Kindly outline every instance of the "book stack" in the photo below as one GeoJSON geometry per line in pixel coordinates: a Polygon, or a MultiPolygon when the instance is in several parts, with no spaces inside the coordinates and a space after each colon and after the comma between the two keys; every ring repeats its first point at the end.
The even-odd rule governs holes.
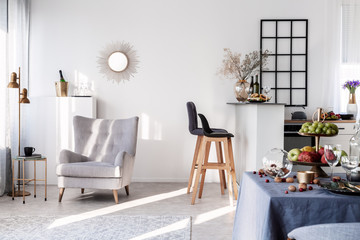
{"type": "Polygon", "coordinates": [[[27,156],[23,155],[17,156],[17,159],[29,159],[36,158],[40,158],[43,156],[40,154],[32,154],[31,156],[27,156]]]}

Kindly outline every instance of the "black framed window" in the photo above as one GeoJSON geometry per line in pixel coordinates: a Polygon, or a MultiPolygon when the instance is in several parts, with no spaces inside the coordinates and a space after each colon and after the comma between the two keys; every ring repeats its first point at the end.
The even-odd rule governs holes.
{"type": "Polygon", "coordinates": [[[264,68],[260,68],[260,88],[267,86],[271,87],[272,102],[279,103],[284,103],[288,106],[307,106],[308,54],[308,19],[262,19],[260,25],[260,50],[262,54],[266,49],[270,51],[268,65],[264,68]]]}

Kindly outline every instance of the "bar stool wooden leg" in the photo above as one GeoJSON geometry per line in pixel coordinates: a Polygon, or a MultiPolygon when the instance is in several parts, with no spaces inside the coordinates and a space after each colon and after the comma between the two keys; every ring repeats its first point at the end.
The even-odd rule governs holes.
{"type": "Polygon", "coordinates": [[[236,201],[237,200],[238,194],[238,189],[236,181],[235,167],[233,154],[232,141],[230,137],[227,142],[228,144],[230,159],[230,165],[231,169],[230,171],[232,179],[234,191],[234,195],[236,201]]]}
{"type": "Polygon", "coordinates": [[[231,170],[230,165],[230,158],[228,140],[226,139],[223,140],[224,146],[225,157],[226,171],[227,175],[228,189],[229,194],[230,206],[233,206],[233,189],[231,178],[231,173],[230,175],[231,170]]]}
{"type": "Polygon", "coordinates": [[[194,205],[195,203],[197,191],[198,186],[201,172],[202,170],[202,164],[205,154],[206,149],[206,145],[205,138],[203,138],[201,142],[201,145],[198,159],[197,160],[198,169],[196,173],[196,176],[193,189],[193,192],[191,204],[194,205]]]}
{"type": "Polygon", "coordinates": [[[199,155],[200,146],[203,136],[198,136],[197,138],[196,145],[194,153],[192,165],[189,179],[188,183],[187,194],[189,194],[191,189],[191,187],[193,183],[194,172],[196,168],[197,160],[197,159],[199,155]]]}
{"type": "MultiPolygon", "coordinates": [[[[221,194],[224,195],[224,189],[226,189],[225,173],[224,170],[220,170],[219,168],[219,176],[220,180],[221,194]]],[[[216,147],[217,157],[218,163],[222,164],[223,162],[223,157],[221,145],[221,142],[215,142],[216,147]]]]}
{"type": "MultiPolygon", "coordinates": [[[[202,196],[203,191],[204,183],[206,172],[206,168],[203,168],[201,173],[201,175],[202,173],[200,186],[198,198],[201,198],[202,196]]],[[[209,154],[211,146],[211,142],[206,142],[206,150],[205,154],[204,163],[202,164],[207,165],[209,156],[209,154]]]]}

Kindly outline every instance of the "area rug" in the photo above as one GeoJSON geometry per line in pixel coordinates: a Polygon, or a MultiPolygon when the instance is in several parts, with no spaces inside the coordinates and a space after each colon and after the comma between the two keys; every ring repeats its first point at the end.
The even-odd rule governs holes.
{"type": "Polygon", "coordinates": [[[89,217],[85,219],[77,219],[70,216],[66,217],[44,216],[12,216],[0,218],[0,239],[22,240],[57,239],[65,240],[72,239],[95,239],[99,240],[118,239],[131,239],[135,240],[146,239],[157,239],[161,240],[176,239],[191,239],[191,217],[183,216],[138,216],[108,215],[104,216],[89,217]]]}

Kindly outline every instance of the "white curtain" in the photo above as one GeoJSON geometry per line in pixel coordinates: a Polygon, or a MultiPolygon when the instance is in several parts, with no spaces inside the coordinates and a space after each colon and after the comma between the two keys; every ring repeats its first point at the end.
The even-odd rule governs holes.
{"type": "Polygon", "coordinates": [[[0,0],[1,7],[0,30],[0,118],[0,196],[11,190],[11,155],[14,156],[18,155],[18,89],[7,89],[7,85],[9,81],[11,72],[18,72],[18,67],[22,67],[21,74],[21,88],[28,87],[28,56],[29,34],[29,24],[30,0],[16,0],[14,1],[0,0]],[[4,7],[8,9],[8,11],[4,11],[4,7]],[[8,16],[4,17],[4,12],[8,16]]]}
{"type": "Polygon", "coordinates": [[[326,3],[325,25],[324,32],[325,30],[324,41],[325,49],[324,53],[325,55],[324,60],[325,58],[324,74],[322,94],[322,106],[327,107],[333,106],[333,112],[340,112],[340,100],[339,93],[341,89],[341,85],[339,81],[340,71],[340,57],[341,51],[340,47],[341,37],[341,1],[337,0],[327,0],[326,3]]]}
{"type": "Polygon", "coordinates": [[[8,21],[8,7],[7,0],[0,0],[0,53],[1,51],[0,58],[0,196],[7,192],[11,183],[11,164],[9,146],[8,124],[9,122],[8,108],[7,107],[8,97],[6,89],[7,85],[7,43],[8,21]]]}
{"type": "MultiPolygon", "coordinates": [[[[340,76],[340,84],[342,85],[348,80],[360,80],[360,0],[343,0],[341,8],[342,16],[341,20],[342,24],[341,43],[341,47],[342,51],[341,53],[340,76]]],[[[340,92],[341,100],[341,110],[345,112],[348,99],[349,90],[343,90],[340,92]]],[[[358,89],[355,96],[357,96],[358,110],[357,121],[360,116],[359,112],[360,98],[360,93],[358,89]]]]}

